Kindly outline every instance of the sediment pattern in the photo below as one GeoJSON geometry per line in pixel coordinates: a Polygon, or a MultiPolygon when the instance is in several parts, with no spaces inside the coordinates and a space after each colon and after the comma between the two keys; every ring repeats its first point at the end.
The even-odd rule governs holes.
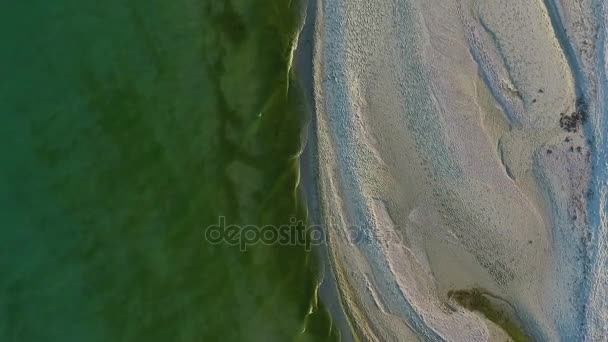
{"type": "Polygon", "coordinates": [[[605,170],[604,146],[606,87],[604,25],[597,9],[607,7],[599,1],[399,0],[339,0],[317,2],[313,62],[313,120],[309,138],[314,141],[316,159],[311,163],[317,178],[320,219],[329,235],[329,254],[344,306],[357,334],[368,340],[484,341],[489,340],[597,340],[606,330],[601,320],[608,307],[604,294],[608,284],[604,202],[605,170]]]}

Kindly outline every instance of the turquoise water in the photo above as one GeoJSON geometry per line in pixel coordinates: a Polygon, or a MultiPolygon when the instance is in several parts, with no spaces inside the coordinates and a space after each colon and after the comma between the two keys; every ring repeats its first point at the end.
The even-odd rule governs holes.
{"type": "Polygon", "coordinates": [[[0,222],[0,341],[318,341],[339,339],[324,308],[316,302],[316,261],[303,246],[255,245],[242,252],[234,246],[209,244],[204,238],[204,229],[223,215],[230,224],[283,224],[293,217],[304,217],[295,194],[300,124],[299,100],[294,90],[287,92],[290,77],[286,64],[298,17],[297,5],[282,1],[148,0],[126,1],[58,0],[7,3],[0,13],[0,222]]]}

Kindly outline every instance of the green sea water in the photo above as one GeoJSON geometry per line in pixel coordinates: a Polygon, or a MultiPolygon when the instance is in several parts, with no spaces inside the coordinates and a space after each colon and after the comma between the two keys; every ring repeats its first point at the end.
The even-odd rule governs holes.
{"type": "Polygon", "coordinates": [[[335,341],[339,337],[323,307],[316,301],[317,263],[304,246],[252,245],[245,252],[226,244],[211,244],[204,239],[205,228],[223,215],[230,224],[285,224],[291,217],[304,218],[304,211],[296,196],[297,152],[300,147],[301,105],[298,93],[289,83],[292,76],[288,68],[291,43],[298,24],[299,4],[285,0],[53,0],[8,1],[0,12],[0,341],[335,341]]]}

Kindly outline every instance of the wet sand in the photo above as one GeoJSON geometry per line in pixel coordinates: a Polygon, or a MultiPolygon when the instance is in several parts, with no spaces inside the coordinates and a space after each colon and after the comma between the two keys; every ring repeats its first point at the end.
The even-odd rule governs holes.
{"type": "Polygon", "coordinates": [[[603,108],[593,42],[597,28],[589,17],[591,2],[564,5],[553,1],[398,0],[392,1],[341,0],[316,2],[315,25],[306,26],[301,37],[314,43],[298,50],[297,64],[310,103],[312,115],[307,156],[301,162],[309,200],[314,197],[314,218],[323,226],[329,239],[327,251],[343,307],[357,334],[365,340],[425,340],[474,341],[503,340],[509,333],[508,328],[466,308],[447,293],[481,288],[507,318],[534,340],[585,340],[589,313],[585,291],[595,272],[591,268],[596,227],[589,188],[593,186],[594,139],[603,108]]]}

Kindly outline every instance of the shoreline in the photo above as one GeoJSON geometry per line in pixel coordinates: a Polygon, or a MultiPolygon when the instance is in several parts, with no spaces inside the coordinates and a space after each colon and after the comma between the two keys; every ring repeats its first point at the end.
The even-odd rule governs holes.
{"type": "MultiPolygon", "coordinates": [[[[314,98],[314,73],[313,69],[316,32],[316,13],[319,0],[302,0],[306,3],[303,7],[303,24],[298,37],[298,43],[294,51],[295,69],[295,74],[304,97],[305,107],[303,111],[305,113],[303,148],[299,159],[301,195],[306,204],[308,222],[315,226],[321,226],[320,208],[318,202],[317,185],[315,180],[318,175],[318,165],[315,154],[317,147],[315,136],[316,118],[314,98]]],[[[341,341],[347,342],[356,341],[348,319],[343,309],[333,269],[330,262],[328,246],[324,244],[315,248],[320,268],[320,279],[318,295],[320,299],[328,309],[332,322],[337,325],[340,333],[341,341]]]]}

